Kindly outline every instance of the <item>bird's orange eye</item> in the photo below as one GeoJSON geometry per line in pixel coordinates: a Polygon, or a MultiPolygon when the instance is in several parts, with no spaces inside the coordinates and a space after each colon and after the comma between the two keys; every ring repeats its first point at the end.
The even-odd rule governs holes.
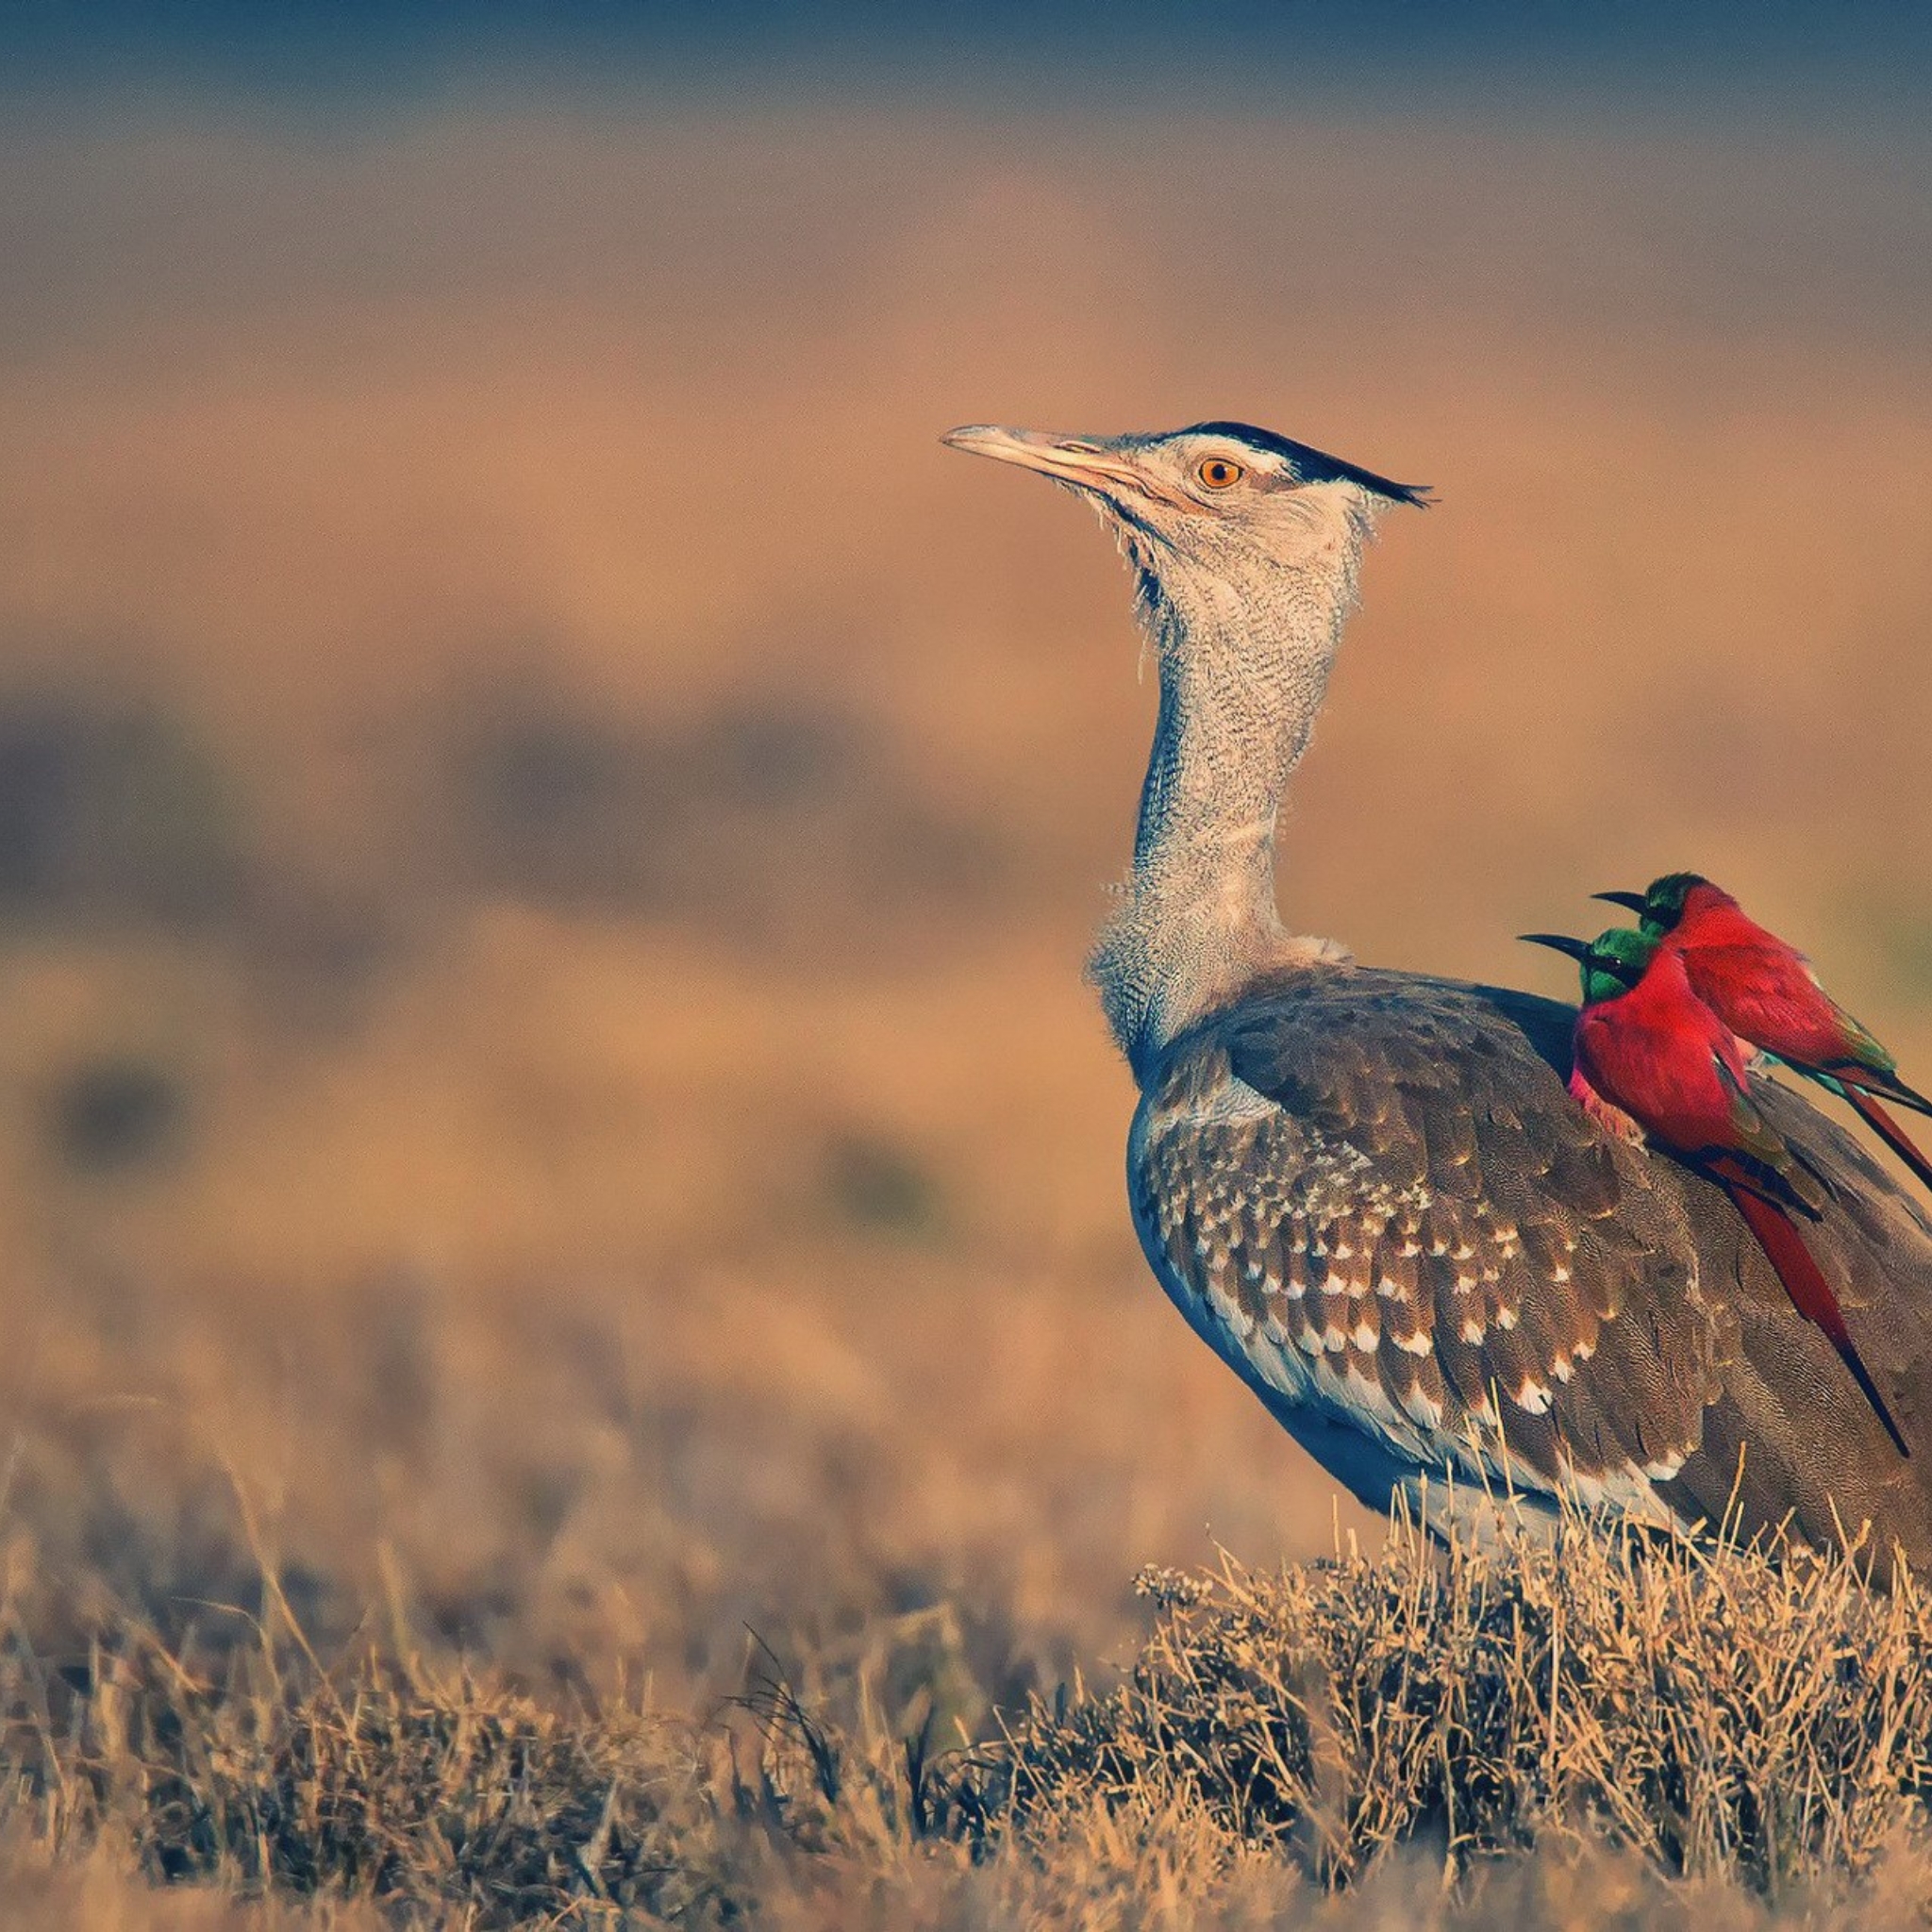
{"type": "Polygon", "coordinates": [[[1241,479],[1244,472],[1241,465],[1225,458],[1211,457],[1203,460],[1198,466],[1196,474],[1200,482],[1210,490],[1225,490],[1241,479]]]}

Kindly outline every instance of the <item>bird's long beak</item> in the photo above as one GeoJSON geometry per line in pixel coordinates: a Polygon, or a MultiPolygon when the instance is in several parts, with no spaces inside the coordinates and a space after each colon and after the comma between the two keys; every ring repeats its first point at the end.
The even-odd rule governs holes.
{"type": "Polygon", "coordinates": [[[1584,960],[1591,951],[1590,942],[1573,937],[1546,934],[1534,933],[1516,936],[1523,941],[1541,945],[1564,954],[1579,961],[1584,960]]]}
{"type": "Polygon", "coordinates": [[[1163,502],[1173,501],[1132,459],[1091,439],[975,424],[955,428],[940,439],[946,446],[1031,469],[1065,484],[1112,496],[1124,490],[1163,502]]]}
{"type": "Polygon", "coordinates": [[[1591,895],[1593,899],[1611,904],[1641,915],[1647,911],[1648,902],[1644,894],[1628,891],[1606,891],[1591,895]]]}

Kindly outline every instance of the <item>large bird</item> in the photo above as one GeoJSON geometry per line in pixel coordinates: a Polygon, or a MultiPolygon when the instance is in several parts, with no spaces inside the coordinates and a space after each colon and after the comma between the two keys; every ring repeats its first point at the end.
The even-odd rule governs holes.
{"type": "Polygon", "coordinates": [[[975,425],[950,433],[952,446],[1039,472],[1085,498],[1115,534],[1138,581],[1137,613],[1158,666],[1160,702],[1129,875],[1090,968],[1111,1028],[1141,1091],[1127,1146],[1131,1209],[1150,1266],[1188,1321],[1323,1465],[1372,1507],[1400,1496],[1435,1528],[1492,1526],[1497,1509],[1546,1516],[1564,1504],[1652,1523],[1789,1532],[1820,1546],[1863,1538],[1876,1569],[1932,1560],[1932,1223],[1844,1133],[1775,1084],[1753,1081],[1753,1101],[1783,1141],[1833,1185],[1834,1212],[1808,1234],[1874,1381],[1916,1453],[1902,1458],[1822,1331],[1801,1316],[1722,1188],[1608,1131],[1568,1093],[1575,1008],[1516,991],[1358,967],[1335,942],[1291,932],[1276,911],[1274,849],[1282,791],[1310,736],[1376,515],[1425,493],[1252,425],[1213,421],[1165,434],[1083,438],[975,425]]]}

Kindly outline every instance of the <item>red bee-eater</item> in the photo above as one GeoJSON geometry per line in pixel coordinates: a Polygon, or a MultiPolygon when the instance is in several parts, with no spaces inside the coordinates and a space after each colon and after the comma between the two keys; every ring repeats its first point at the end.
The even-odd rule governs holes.
{"type": "Polygon", "coordinates": [[[1746,916],[1733,896],[1695,874],[1673,874],[1656,880],[1642,895],[1609,891],[1596,896],[1639,912],[1644,931],[1681,952],[1692,990],[1735,1034],[1845,1099],[1923,1183],[1932,1188],[1932,1163],[1880,1103],[1880,1098],[1932,1115],[1932,1103],[1899,1079],[1896,1059],[1872,1034],[1824,992],[1806,957],[1746,916]]]}
{"type": "Polygon", "coordinates": [[[1735,1034],[1692,990],[1681,951],[1650,935],[1617,928],[1591,943],[1554,935],[1524,935],[1580,960],[1584,1001],[1575,1027],[1574,1092],[1583,1086],[1630,1117],[1652,1141],[1723,1186],[1780,1278],[1795,1308],[1825,1333],[1903,1456],[1910,1453],[1855,1345],[1838,1299],[1785,1208],[1790,1205],[1816,1221],[1829,1199],[1820,1180],[1765,1120],[1750,1098],[1748,1075],[1735,1034]]]}

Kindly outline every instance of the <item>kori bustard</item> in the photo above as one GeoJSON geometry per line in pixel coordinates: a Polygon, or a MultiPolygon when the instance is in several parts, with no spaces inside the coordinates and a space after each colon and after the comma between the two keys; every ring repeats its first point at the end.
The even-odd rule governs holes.
{"type": "Polygon", "coordinates": [[[1165,434],[1078,438],[979,425],[952,431],[948,444],[1041,473],[1087,500],[1116,537],[1137,580],[1137,614],[1158,666],[1158,711],[1128,880],[1091,961],[1108,1020],[1141,1090],[1127,1146],[1131,1209],[1148,1262],[1185,1318],[1304,1446],[1365,1504],[1386,1509],[1397,1494],[1439,1530],[1457,1519],[1486,1527],[1498,1508],[1546,1515],[1562,1504],[1661,1524],[1790,1531],[1820,1547],[1862,1536],[1881,1575],[1900,1552],[1918,1569],[1932,1558],[1932,1224],[1847,1135],[1787,1090],[1760,1079],[1753,1096],[1786,1139],[1832,1181],[1838,1209],[1808,1237],[1842,1293],[1857,1344],[1913,1452],[1902,1457],[1822,1333],[1800,1317],[1724,1194],[1677,1163],[1604,1131],[1567,1093],[1574,1008],[1521,992],[1357,966],[1338,944],[1289,930],[1276,911],[1274,841],[1284,787],[1308,741],[1376,516],[1425,493],[1252,425],[1213,421],[1165,434]]]}

